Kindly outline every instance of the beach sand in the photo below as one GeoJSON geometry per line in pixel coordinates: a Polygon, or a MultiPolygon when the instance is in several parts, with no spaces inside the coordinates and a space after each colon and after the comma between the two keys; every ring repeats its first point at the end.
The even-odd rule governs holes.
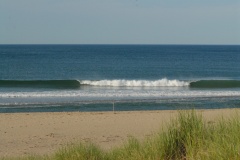
{"type": "MultiPolygon", "coordinates": [[[[169,122],[171,118],[177,117],[178,111],[174,110],[166,110],[162,111],[148,111],[110,112],[71,112],[49,113],[0,113],[0,157],[7,156],[19,156],[35,154],[50,154],[57,150],[63,146],[72,142],[74,143],[81,142],[92,142],[100,146],[105,150],[122,145],[127,140],[129,136],[134,136],[140,140],[157,132],[169,122]]],[[[202,113],[205,120],[213,122],[221,116],[226,117],[230,116],[240,111],[240,109],[218,109],[216,110],[198,110],[198,112],[202,113]]]]}

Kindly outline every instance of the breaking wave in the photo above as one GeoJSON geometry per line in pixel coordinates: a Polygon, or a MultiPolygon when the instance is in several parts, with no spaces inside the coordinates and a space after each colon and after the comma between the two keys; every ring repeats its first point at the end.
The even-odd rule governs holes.
{"type": "Polygon", "coordinates": [[[82,85],[97,86],[102,86],[123,87],[172,87],[187,86],[190,84],[187,82],[176,80],[169,80],[165,78],[164,79],[149,81],[151,80],[0,80],[0,87],[14,87],[35,88],[65,88],[63,89],[72,88],[78,88],[82,86],[82,85]]]}
{"type": "Polygon", "coordinates": [[[33,88],[39,88],[72,89],[77,89],[81,87],[81,86],[85,86],[116,87],[183,87],[187,86],[191,88],[240,88],[240,80],[200,80],[192,82],[191,81],[171,80],[170,80],[166,78],[162,78],[164,79],[154,80],[123,80],[125,79],[119,80],[0,80],[0,87],[12,87],[33,88]]]}
{"type": "Polygon", "coordinates": [[[80,83],[85,85],[100,86],[106,86],[123,87],[174,87],[187,86],[190,84],[187,82],[176,80],[169,80],[165,78],[163,79],[151,81],[147,80],[106,80],[92,81],[88,80],[80,81],[80,83]]]}

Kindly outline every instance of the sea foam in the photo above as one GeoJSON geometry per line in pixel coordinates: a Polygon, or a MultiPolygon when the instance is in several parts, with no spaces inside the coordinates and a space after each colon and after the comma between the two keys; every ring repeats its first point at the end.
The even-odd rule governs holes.
{"type": "Polygon", "coordinates": [[[84,85],[101,86],[105,86],[124,87],[177,87],[188,86],[189,84],[190,83],[178,80],[169,80],[166,78],[163,79],[150,81],[151,80],[102,80],[96,81],[84,80],[79,82],[84,85]]]}

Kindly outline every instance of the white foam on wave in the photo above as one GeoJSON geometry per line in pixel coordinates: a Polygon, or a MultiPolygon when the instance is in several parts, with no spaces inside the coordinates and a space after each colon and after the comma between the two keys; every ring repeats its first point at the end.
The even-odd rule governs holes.
{"type": "Polygon", "coordinates": [[[163,79],[150,81],[151,80],[104,80],[94,81],[86,80],[80,81],[80,83],[85,85],[100,86],[105,86],[122,87],[179,87],[188,86],[189,84],[188,82],[176,80],[169,80],[166,78],[163,79]]]}

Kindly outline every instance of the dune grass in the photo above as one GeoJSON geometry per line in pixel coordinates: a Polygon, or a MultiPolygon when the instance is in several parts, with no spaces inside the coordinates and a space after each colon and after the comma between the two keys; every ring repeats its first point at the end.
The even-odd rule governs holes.
{"type": "MultiPolygon", "coordinates": [[[[56,160],[123,160],[127,159],[132,160],[160,160],[191,159],[193,160],[198,159],[209,160],[232,159],[240,159],[240,119],[238,114],[234,115],[230,118],[227,119],[221,118],[214,122],[205,122],[201,114],[197,114],[193,109],[192,111],[180,111],[178,117],[169,123],[167,129],[163,129],[158,133],[153,136],[148,138],[141,142],[133,137],[128,140],[124,146],[107,151],[104,151],[99,147],[93,144],[78,144],[66,146],[58,151],[54,154],[49,156],[34,156],[22,158],[24,160],[37,160],[42,159],[47,160],[51,159],[56,160]]],[[[8,160],[11,158],[6,158],[3,160],[8,160]]]]}

